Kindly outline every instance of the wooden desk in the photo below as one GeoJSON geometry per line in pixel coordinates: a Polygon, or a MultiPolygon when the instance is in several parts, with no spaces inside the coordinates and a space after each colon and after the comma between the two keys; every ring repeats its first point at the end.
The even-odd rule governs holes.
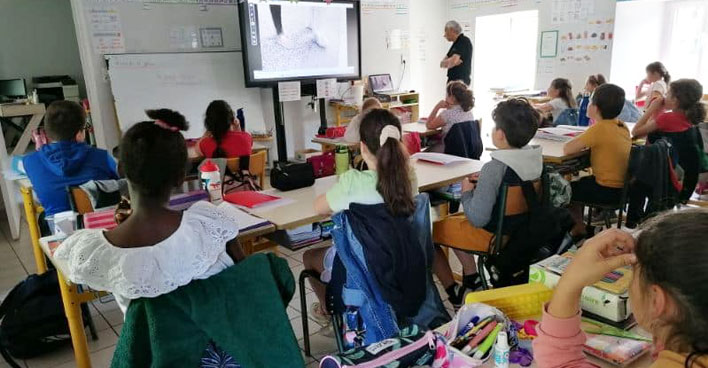
{"type": "Polygon", "coordinates": [[[431,130],[427,128],[425,123],[421,122],[411,122],[413,123],[403,124],[402,127],[403,133],[418,133],[421,137],[425,137],[435,135],[439,133],[442,129],[435,129],[431,130]]]}
{"type": "MultiPolygon", "coordinates": [[[[285,205],[270,208],[266,207],[252,210],[252,213],[273,223],[278,230],[288,230],[326,219],[328,217],[317,214],[314,209],[314,202],[318,196],[327,192],[337,181],[336,175],[318,179],[313,186],[292,191],[284,192],[273,189],[266,192],[292,201],[285,205]]],[[[480,171],[483,163],[476,160],[469,160],[444,166],[413,160],[412,163],[417,175],[419,191],[427,191],[439,188],[459,181],[469,175],[480,171]]]]}
{"type": "MultiPolygon", "coordinates": [[[[30,142],[32,133],[39,125],[45,113],[45,108],[43,104],[0,104],[0,117],[9,118],[15,117],[32,116],[19,139],[17,144],[13,150],[11,155],[20,155],[24,154],[30,142]]],[[[3,174],[0,184],[2,195],[12,237],[15,240],[19,239],[20,224],[21,218],[19,205],[16,199],[17,188],[15,184],[12,180],[8,180],[3,174]]],[[[10,170],[10,159],[7,152],[4,134],[0,133],[0,167],[2,171],[10,170]]]]}

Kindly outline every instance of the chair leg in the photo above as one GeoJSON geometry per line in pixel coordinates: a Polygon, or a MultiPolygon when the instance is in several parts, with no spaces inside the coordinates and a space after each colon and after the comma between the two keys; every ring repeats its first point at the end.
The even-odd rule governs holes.
{"type": "Polygon", "coordinates": [[[617,228],[620,229],[621,229],[623,220],[624,212],[624,207],[620,207],[619,212],[618,210],[618,215],[617,228]]]}
{"type": "Polygon", "coordinates": [[[98,340],[98,337],[94,322],[89,309],[88,307],[88,303],[82,303],[81,306],[82,313],[85,317],[86,315],[87,322],[91,336],[94,341],[98,340]]]}
{"type": "Polygon", "coordinates": [[[478,273],[481,279],[482,283],[483,290],[489,290],[489,286],[485,275],[486,263],[486,256],[480,256],[478,259],[478,273]]]}
{"type": "Polygon", "coordinates": [[[298,279],[299,287],[301,310],[301,317],[303,334],[304,350],[306,356],[311,357],[311,349],[309,335],[309,327],[308,320],[307,303],[305,289],[305,280],[309,277],[311,277],[311,271],[305,270],[299,276],[299,281],[298,279]]]}
{"type": "Polygon", "coordinates": [[[332,327],[334,330],[335,339],[337,347],[339,353],[344,353],[344,346],[342,334],[342,326],[341,315],[332,314],[332,327]]]}
{"type": "MultiPolygon", "coordinates": [[[[606,228],[606,229],[610,230],[612,226],[610,218],[610,210],[604,210],[603,212],[603,216],[606,228]]],[[[612,212],[614,212],[613,210],[612,212]]]]}
{"type": "Polygon", "coordinates": [[[593,210],[592,206],[588,206],[588,212],[587,223],[586,223],[588,228],[592,226],[592,220],[593,210]]]}

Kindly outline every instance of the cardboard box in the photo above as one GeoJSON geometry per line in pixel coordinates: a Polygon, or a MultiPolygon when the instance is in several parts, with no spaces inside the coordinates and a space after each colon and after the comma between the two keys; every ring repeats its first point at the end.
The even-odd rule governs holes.
{"type": "MultiPolygon", "coordinates": [[[[629,303],[627,292],[617,294],[592,286],[584,287],[581,299],[581,308],[585,311],[614,322],[621,322],[627,320],[631,315],[631,309],[629,303]]],[[[554,288],[558,283],[560,279],[560,274],[552,265],[557,264],[563,258],[567,260],[567,257],[556,255],[530,266],[529,279],[529,283],[540,283],[550,288],[554,288]]]]}

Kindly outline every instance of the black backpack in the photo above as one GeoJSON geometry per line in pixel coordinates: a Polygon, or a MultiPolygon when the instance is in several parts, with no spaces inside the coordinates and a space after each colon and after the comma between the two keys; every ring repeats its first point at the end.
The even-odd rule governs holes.
{"type": "MultiPolygon", "coordinates": [[[[563,243],[567,233],[572,228],[574,221],[568,209],[553,207],[549,200],[550,195],[544,195],[544,200],[539,200],[531,182],[523,182],[521,186],[529,209],[528,214],[524,222],[512,233],[508,242],[498,255],[490,257],[488,265],[494,287],[502,287],[527,283],[530,265],[556,253],[563,243]]],[[[544,172],[543,179],[544,193],[549,193],[547,177],[544,172]]]]}
{"type": "MultiPolygon", "coordinates": [[[[39,275],[35,274],[31,275],[14,287],[0,305],[0,352],[4,359],[14,368],[21,367],[11,358],[26,359],[38,356],[53,351],[71,342],[69,329],[62,302],[56,271],[51,270],[39,275]]],[[[83,313],[85,326],[90,317],[83,313]]]]}

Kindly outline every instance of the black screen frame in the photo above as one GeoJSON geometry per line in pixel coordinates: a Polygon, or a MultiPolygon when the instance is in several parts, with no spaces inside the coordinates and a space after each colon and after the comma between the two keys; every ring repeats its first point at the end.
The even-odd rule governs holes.
{"type": "MultiPolygon", "coordinates": [[[[333,0],[332,3],[352,4],[356,15],[357,37],[357,75],[343,75],[339,74],[331,75],[323,75],[304,77],[277,78],[260,80],[255,80],[252,76],[248,52],[248,36],[251,30],[247,27],[248,23],[248,1],[240,1],[238,7],[239,13],[239,27],[241,38],[241,50],[243,61],[243,69],[245,85],[247,88],[260,87],[272,87],[276,86],[278,82],[297,81],[307,85],[311,84],[315,84],[317,79],[326,79],[335,78],[339,81],[345,81],[360,80],[362,75],[361,54],[361,12],[359,0],[333,0]]],[[[301,2],[309,2],[318,3],[323,0],[298,0],[301,2]]]]}

